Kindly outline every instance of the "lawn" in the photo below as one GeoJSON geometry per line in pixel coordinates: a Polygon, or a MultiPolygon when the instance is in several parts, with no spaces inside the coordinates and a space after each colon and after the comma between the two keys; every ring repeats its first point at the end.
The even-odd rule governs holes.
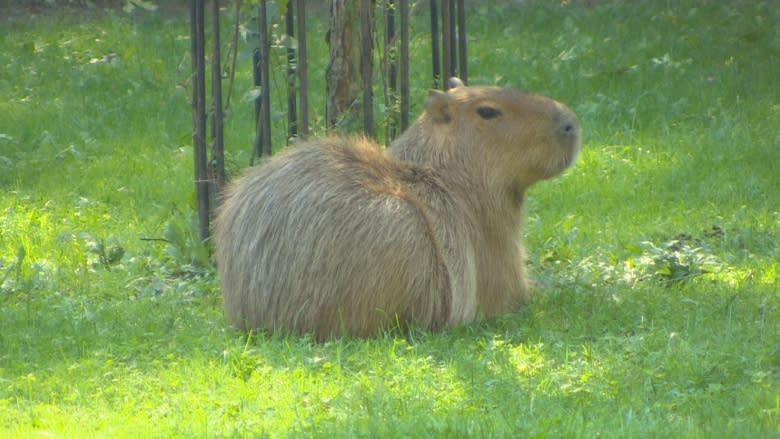
{"type": "MultiPolygon", "coordinates": [[[[771,1],[603,1],[592,7],[569,1],[468,2],[469,83],[521,87],[547,94],[569,104],[579,114],[585,135],[581,161],[561,178],[534,186],[529,196],[524,234],[537,293],[531,304],[504,316],[433,334],[421,330],[369,339],[340,338],[317,344],[310,337],[239,333],[226,324],[210,254],[197,242],[189,96],[189,27],[187,11],[49,10],[34,15],[0,14],[0,281],[0,437],[639,437],[780,437],[780,86],[780,11],[771,1]]],[[[249,60],[241,59],[226,129],[229,169],[234,175],[249,163],[253,132],[249,60]]],[[[417,115],[430,82],[426,2],[418,2],[412,19],[412,112],[417,115]]],[[[325,55],[326,22],[318,13],[309,18],[313,120],[322,133],[325,55]]],[[[283,117],[276,117],[275,144],[283,145],[283,117]]],[[[223,30],[228,34],[232,14],[225,12],[223,30]]]]}

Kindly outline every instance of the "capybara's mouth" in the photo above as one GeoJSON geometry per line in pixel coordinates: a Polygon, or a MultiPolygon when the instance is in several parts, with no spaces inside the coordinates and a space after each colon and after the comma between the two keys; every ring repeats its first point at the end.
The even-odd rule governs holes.
{"type": "Polygon", "coordinates": [[[574,164],[577,160],[579,156],[579,149],[578,147],[574,147],[570,152],[571,153],[566,154],[564,158],[563,168],[566,169],[574,165],[574,164]]]}
{"type": "Polygon", "coordinates": [[[572,143],[567,154],[565,156],[565,167],[567,168],[573,165],[577,160],[580,154],[581,148],[581,140],[578,134],[575,139],[572,143]]]}
{"type": "Polygon", "coordinates": [[[581,138],[579,125],[574,123],[568,123],[563,129],[564,135],[569,138],[566,147],[566,152],[564,155],[564,168],[567,168],[573,165],[577,160],[579,156],[581,148],[581,138]]]}

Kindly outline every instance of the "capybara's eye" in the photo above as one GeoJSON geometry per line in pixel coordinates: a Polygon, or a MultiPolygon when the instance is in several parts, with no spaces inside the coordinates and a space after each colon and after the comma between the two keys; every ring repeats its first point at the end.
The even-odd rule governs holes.
{"type": "Polygon", "coordinates": [[[495,108],[484,106],[486,107],[481,107],[477,108],[477,113],[484,119],[490,119],[495,118],[501,115],[501,111],[495,108]]]}

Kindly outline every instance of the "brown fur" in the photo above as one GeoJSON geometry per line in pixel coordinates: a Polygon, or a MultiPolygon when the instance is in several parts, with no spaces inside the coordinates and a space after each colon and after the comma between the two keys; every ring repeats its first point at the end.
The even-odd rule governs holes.
{"type": "Polygon", "coordinates": [[[495,315],[529,299],[520,235],[522,202],[526,189],[536,181],[555,176],[573,163],[579,149],[579,126],[576,116],[564,105],[544,97],[515,90],[492,87],[465,87],[456,79],[450,92],[431,91],[425,104],[426,112],[384,152],[368,139],[332,137],[289,149],[249,172],[232,186],[218,215],[215,231],[216,256],[228,319],[238,328],[282,329],[300,333],[313,332],[319,338],[342,334],[369,336],[397,323],[412,323],[435,330],[472,320],[478,314],[495,315]]]}

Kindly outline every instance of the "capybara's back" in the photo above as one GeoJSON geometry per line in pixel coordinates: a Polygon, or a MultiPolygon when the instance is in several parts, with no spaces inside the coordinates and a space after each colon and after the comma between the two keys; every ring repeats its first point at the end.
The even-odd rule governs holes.
{"type": "Polygon", "coordinates": [[[447,271],[434,238],[431,221],[420,201],[408,188],[436,177],[387,158],[375,145],[364,139],[331,138],[286,152],[249,172],[235,185],[218,217],[215,234],[218,266],[228,318],[236,327],[292,330],[300,333],[313,332],[320,338],[337,334],[370,335],[397,322],[415,322],[425,327],[441,328],[449,317],[450,301],[447,271]]]}
{"type": "Polygon", "coordinates": [[[469,321],[477,315],[497,315],[529,299],[521,240],[521,211],[526,189],[535,182],[557,175],[574,162],[581,144],[578,118],[566,106],[543,96],[498,87],[467,87],[455,79],[449,92],[430,91],[423,115],[385,151],[367,139],[331,137],[289,149],[250,171],[231,186],[218,215],[215,228],[216,259],[228,318],[237,328],[313,332],[318,339],[336,335],[371,336],[390,326],[412,324],[435,330],[469,321]]]}

